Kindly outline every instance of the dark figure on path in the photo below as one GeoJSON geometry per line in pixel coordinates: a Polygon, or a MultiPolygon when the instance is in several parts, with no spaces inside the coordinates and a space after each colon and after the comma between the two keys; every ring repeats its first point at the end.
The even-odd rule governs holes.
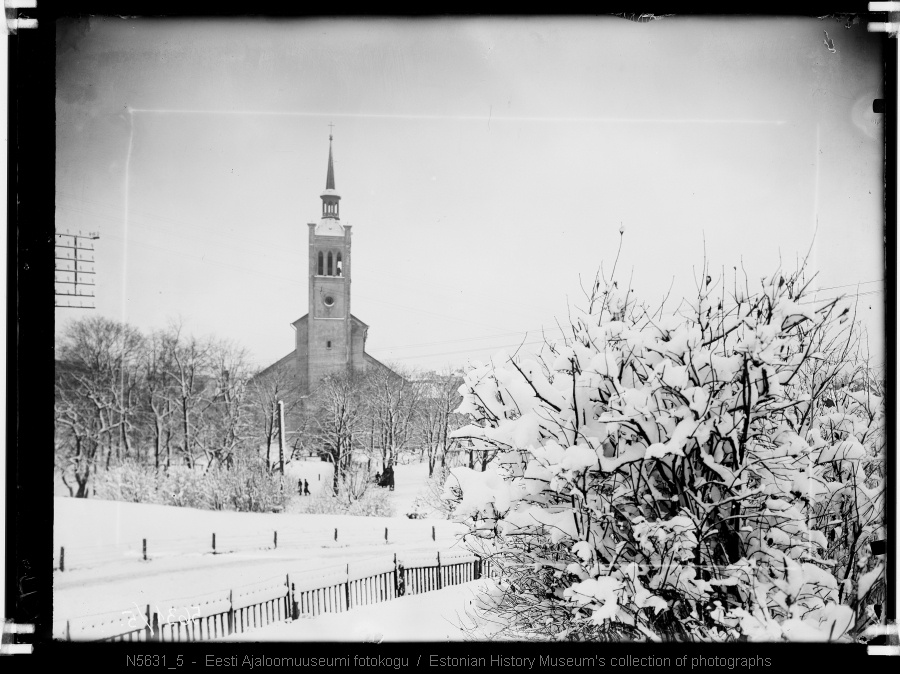
{"type": "Polygon", "coordinates": [[[310,495],[310,493],[308,487],[308,483],[305,479],[303,482],[303,491],[304,495],[310,495]]]}
{"type": "Polygon", "coordinates": [[[303,482],[302,478],[298,480],[298,482],[297,486],[299,495],[303,496],[304,492],[303,487],[303,482]]]}
{"type": "Polygon", "coordinates": [[[377,485],[380,485],[381,477],[381,473],[379,472],[377,472],[374,479],[374,483],[377,485]]]}
{"type": "Polygon", "coordinates": [[[392,492],[394,489],[394,471],[392,465],[389,464],[386,468],[378,484],[383,487],[388,487],[392,492]]]}

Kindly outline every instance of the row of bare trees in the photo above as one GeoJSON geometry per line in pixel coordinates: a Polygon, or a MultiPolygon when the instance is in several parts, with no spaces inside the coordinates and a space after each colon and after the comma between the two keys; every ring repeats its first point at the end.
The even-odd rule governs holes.
{"type": "Polygon", "coordinates": [[[300,418],[303,429],[300,434],[318,451],[322,451],[334,465],[334,488],[336,493],[356,461],[365,461],[365,473],[371,473],[374,465],[380,472],[394,465],[402,454],[412,454],[419,460],[427,462],[430,478],[438,465],[443,467],[455,442],[449,433],[463,424],[463,416],[454,413],[461,400],[458,390],[462,382],[461,376],[451,372],[431,373],[392,370],[377,366],[363,373],[356,372],[337,374],[326,377],[313,393],[300,418]]]}
{"type": "Polygon", "coordinates": [[[96,316],[71,323],[57,346],[55,389],[56,449],[57,468],[73,495],[86,496],[91,476],[98,470],[130,462],[166,469],[174,463],[194,468],[230,465],[254,431],[252,397],[246,386],[248,370],[246,351],[228,342],[186,335],[179,324],[145,336],[129,325],[96,316]]]}
{"type": "Polygon", "coordinates": [[[289,368],[272,368],[264,373],[254,373],[245,350],[227,341],[188,335],[178,323],[146,335],[124,323],[96,316],[70,323],[57,344],[55,426],[57,471],[73,496],[86,497],[96,472],[127,464],[167,471],[174,464],[200,472],[231,468],[236,462],[259,461],[269,473],[298,453],[324,457],[335,465],[335,492],[339,491],[351,465],[363,463],[367,473],[395,464],[400,453],[411,452],[428,463],[430,475],[444,461],[451,444],[450,432],[462,423],[454,412],[460,401],[461,377],[452,373],[419,373],[372,366],[366,373],[353,372],[327,376],[311,395],[303,396],[289,368]],[[285,439],[287,456],[279,456],[279,401],[287,421],[285,439]]]}

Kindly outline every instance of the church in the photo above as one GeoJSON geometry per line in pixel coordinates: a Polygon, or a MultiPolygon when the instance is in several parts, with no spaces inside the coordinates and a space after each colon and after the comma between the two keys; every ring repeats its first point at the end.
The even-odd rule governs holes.
{"type": "Polygon", "coordinates": [[[321,193],[322,211],[318,222],[308,222],[308,298],[307,313],[292,323],[295,333],[295,350],[258,374],[259,379],[275,373],[295,381],[299,395],[306,396],[313,392],[320,381],[329,374],[355,371],[362,372],[378,367],[393,372],[365,351],[365,343],[369,326],[351,313],[352,251],[351,247],[352,227],[340,220],[340,196],[336,190],[332,146],[333,136],[329,134],[329,151],[325,190],[321,193]]]}

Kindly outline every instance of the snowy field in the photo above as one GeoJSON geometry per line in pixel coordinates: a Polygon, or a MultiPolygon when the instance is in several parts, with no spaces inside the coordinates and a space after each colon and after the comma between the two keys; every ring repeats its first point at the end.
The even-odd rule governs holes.
{"type": "MultiPolygon", "coordinates": [[[[427,467],[423,464],[396,466],[396,490],[389,493],[396,515],[388,518],[284,513],[237,513],[64,497],[55,498],[54,527],[54,566],[58,568],[60,547],[65,547],[66,571],[54,570],[54,632],[60,635],[64,619],[126,609],[238,587],[293,574],[312,572],[386,555],[456,549],[463,527],[442,519],[410,519],[405,516],[427,481],[427,467]],[[142,539],[147,539],[148,561],[143,561],[142,539]],[[212,554],[212,533],[216,534],[216,554],[212,554]],[[388,529],[388,542],[384,540],[384,528],[388,529]],[[334,540],[334,529],[338,528],[338,541],[334,540]]],[[[294,483],[301,476],[308,480],[311,492],[330,477],[330,465],[319,462],[294,462],[286,471],[294,483]]]]}

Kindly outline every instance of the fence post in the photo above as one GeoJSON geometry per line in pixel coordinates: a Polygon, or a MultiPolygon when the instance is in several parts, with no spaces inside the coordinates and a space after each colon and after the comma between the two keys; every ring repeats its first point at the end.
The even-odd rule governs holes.
{"type": "MultiPolygon", "coordinates": [[[[151,623],[151,633],[154,641],[163,641],[162,634],[160,629],[159,620],[159,614],[155,609],[152,614],[151,623]]],[[[148,614],[150,609],[148,605],[148,614]]]]}
{"type": "Polygon", "coordinates": [[[432,529],[432,540],[434,541],[436,540],[435,527],[433,524],[432,529]]]}
{"type": "Polygon", "coordinates": [[[228,634],[230,635],[234,633],[234,618],[233,595],[233,591],[231,588],[229,591],[229,608],[227,618],[227,624],[228,634]]]}
{"type": "Polygon", "coordinates": [[[278,530],[274,531],[274,548],[277,549],[278,538],[277,531],[278,530]]]}
{"type": "Polygon", "coordinates": [[[349,566],[349,562],[346,566],[345,591],[346,603],[346,610],[349,610],[351,607],[351,594],[350,589],[349,566]]]}
{"type": "Polygon", "coordinates": [[[144,616],[144,627],[145,641],[150,641],[152,637],[151,616],[150,608],[150,604],[146,604],[146,612],[144,616]]]}
{"type": "Polygon", "coordinates": [[[334,541],[337,542],[338,538],[338,528],[335,528],[334,533],[334,541]]]}
{"type": "Polygon", "coordinates": [[[65,640],[67,641],[71,641],[70,623],[70,619],[66,621],[66,625],[65,640]]]}
{"type": "Polygon", "coordinates": [[[400,587],[399,582],[398,568],[397,559],[397,555],[398,554],[394,553],[393,558],[394,565],[393,576],[393,581],[395,594],[395,598],[400,596],[399,591],[400,587]]]}
{"type": "Polygon", "coordinates": [[[474,579],[477,580],[481,578],[482,574],[482,561],[479,556],[474,563],[474,579]]]}
{"type": "Polygon", "coordinates": [[[440,553],[438,550],[437,555],[437,588],[440,589],[442,588],[441,567],[440,553]]]}
{"type": "Polygon", "coordinates": [[[405,573],[405,568],[402,562],[398,562],[395,555],[395,571],[397,586],[397,597],[405,596],[406,592],[405,573]]]}
{"type": "Polygon", "coordinates": [[[145,538],[143,539],[142,540],[142,549],[143,561],[147,561],[147,539],[145,538]]]}
{"type": "Polygon", "coordinates": [[[384,536],[386,545],[388,542],[388,527],[385,527],[385,534],[384,536]]]}
{"type": "Polygon", "coordinates": [[[61,572],[64,572],[65,568],[65,561],[64,548],[65,547],[61,546],[60,551],[60,564],[59,568],[61,572]]]}
{"type": "Polygon", "coordinates": [[[295,584],[291,583],[290,585],[291,591],[291,612],[292,620],[298,620],[300,615],[299,603],[297,599],[295,584]]]}
{"type": "Polygon", "coordinates": [[[214,532],[212,535],[212,551],[214,555],[216,552],[216,536],[214,532]]]}

